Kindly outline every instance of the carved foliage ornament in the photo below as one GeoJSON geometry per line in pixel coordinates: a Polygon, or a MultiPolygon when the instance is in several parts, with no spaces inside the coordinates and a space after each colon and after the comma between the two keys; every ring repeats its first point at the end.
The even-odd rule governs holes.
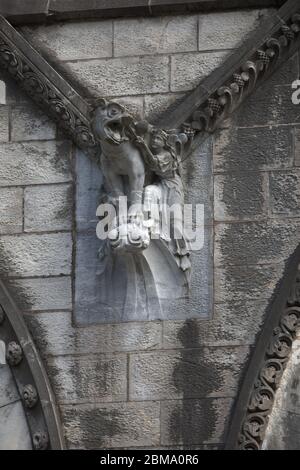
{"type": "Polygon", "coordinates": [[[299,38],[300,26],[300,12],[292,15],[288,22],[282,21],[281,25],[276,34],[265,41],[261,46],[232,76],[230,80],[212,94],[205,103],[200,106],[187,121],[187,125],[198,132],[204,131],[213,132],[221,123],[225,119],[229,116],[254,89],[258,83],[271,73],[276,67],[278,62],[299,38]]]}
{"type": "Polygon", "coordinates": [[[17,53],[9,38],[0,30],[0,66],[8,72],[25,92],[55,120],[59,123],[60,127],[70,136],[79,147],[87,150],[91,155],[95,155],[99,151],[88,121],[59,90],[55,88],[51,82],[44,76],[38,73],[33,65],[21,52],[17,53]]]}
{"type": "Polygon", "coordinates": [[[290,293],[286,308],[281,317],[278,325],[274,328],[272,337],[266,351],[263,363],[254,385],[248,404],[245,418],[242,425],[238,440],[238,448],[242,450],[259,450],[263,442],[269,416],[271,412],[275,398],[276,391],[278,388],[282,375],[286,367],[291,351],[293,342],[296,336],[300,323],[300,271],[299,271],[290,293]]]}

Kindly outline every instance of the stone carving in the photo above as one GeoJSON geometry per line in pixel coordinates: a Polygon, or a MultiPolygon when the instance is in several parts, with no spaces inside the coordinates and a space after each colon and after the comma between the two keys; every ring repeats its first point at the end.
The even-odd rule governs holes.
{"type": "Polygon", "coordinates": [[[38,395],[36,390],[34,386],[30,384],[24,386],[22,392],[22,394],[24,401],[26,407],[31,409],[32,408],[37,404],[38,400],[38,395]]]}
{"type": "Polygon", "coordinates": [[[291,289],[291,293],[288,300],[287,305],[279,321],[279,324],[274,328],[272,337],[265,354],[264,359],[256,380],[249,400],[245,417],[241,429],[238,440],[238,448],[242,450],[259,450],[263,442],[269,416],[271,412],[275,398],[276,391],[278,387],[283,373],[286,367],[291,351],[293,342],[296,336],[300,323],[300,310],[299,271],[295,281],[291,289]]]}
{"type": "Polygon", "coordinates": [[[178,265],[183,271],[188,271],[190,267],[188,244],[184,238],[181,227],[173,221],[172,233],[177,232],[178,238],[173,238],[158,227],[164,215],[161,210],[157,220],[145,220],[145,211],[151,213],[151,208],[155,203],[159,207],[171,207],[174,203],[183,209],[184,193],[180,172],[183,149],[190,140],[186,133],[169,132],[156,128],[145,121],[135,122],[133,117],[126,112],[125,108],[116,103],[101,99],[95,109],[92,120],[92,128],[101,145],[102,151],[100,159],[101,167],[104,174],[105,184],[108,200],[117,207],[120,196],[128,196],[128,219],[122,220],[122,214],[118,213],[118,220],[111,231],[110,246],[113,250],[134,252],[138,252],[148,248],[153,230],[164,241],[175,258],[178,265]]]}
{"type": "Polygon", "coordinates": [[[43,431],[35,432],[32,438],[33,442],[33,446],[35,450],[47,450],[49,443],[49,438],[47,433],[43,431]]]}
{"type": "Polygon", "coordinates": [[[22,361],[23,357],[23,352],[21,346],[17,343],[13,341],[8,344],[6,353],[6,357],[7,363],[11,366],[16,366],[22,361]]]}
{"type": "MultiPolygon", "coordinates": [[[[104,179],[104,193],[103,202],[110,203],[114,208],[114,212],[109,219],[106,239],[102,241],[99,253],[99,261],[102,267],[105,286],[106,303],[111,307],[123,310],[123,315],[127,316],[126,311],[135,312],[156,308],[160,312],[160,295],[156,270],[165,275],[164,279],[171,278],[167,271],[171,271],[172,282],[164,281],[165,286],[160,289],[168,292],[168,298],[176,298],[187,293],[191,269],[189,246],[182,227],[183,220],[184,189],[181,177],[181,159],[184,151],[190,146],[194,133],[184,133],[179,130],[167,131],[155,127],[144,121],[137,121],[127,112],[125,108],[117,103],[101,99],[96,104],[91,117],[92,130],[101,147],[100,164],[104,179]],[[138,287],[145,283],[147,279],[147,292],[143,294],[145,299],[139,307],[134,301],[138,287]],[[126,279],[124,307],[113,307],[122,304],[120,286],[125,283],[120,277],[125,275],[126,279]],[[169,207],[176,205],[178,212],[170,218],[169,207]],[[112,299],[114,291],[119,291],[119,299],[112,299]]],[[[102,217],[104,213],[99,211],[98,216],[102,217]]]]}
{"type": "Polygon", "coordinates": [[[211,94],[207,100],[187,119],[187,123],[197,132],[213,132],[242,102],[255,88],[261,81],[272,73],[285,54],[299,38],[300,28],[300,13],[291,14],[290,18],[286,23],[282,20],[277,32],[265,41],[258,50],[243,63],[241,63],[238,69],[234,72],[229,80],[211,94]]]}

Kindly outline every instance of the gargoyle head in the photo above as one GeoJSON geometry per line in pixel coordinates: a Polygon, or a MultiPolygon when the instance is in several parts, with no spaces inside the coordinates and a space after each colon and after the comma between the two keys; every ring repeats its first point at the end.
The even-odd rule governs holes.
{"type": "Polygon", "coordinates": [[[114,145],[118,145],[125,141],[129,140],[125,130],[134,122],[132,116],[126,111],[124,107],[117,103],[107,101],[102,99],[98,101],[92,115],[92,126],[95,136],[100,142],[105,141],[114,145]]]}

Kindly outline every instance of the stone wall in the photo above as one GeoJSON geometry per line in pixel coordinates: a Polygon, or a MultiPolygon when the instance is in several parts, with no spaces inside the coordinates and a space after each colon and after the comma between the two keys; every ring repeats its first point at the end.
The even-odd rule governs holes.
{"type": "MultiPolygon", "coordinates": [[[[11,82],[6,82],[7,104],[0,107],[0,271],[23,313],[46,364],[60,408],[68,446],[72,448],[113,448],[222,447],[232,407],[251,347],[263,322],[265,310],[283,273],[285,262],[299,242],[300,206],[298,159],[300,136],[299,109],[291,103],[291,82],[299,76],[299,63],[297,54],[261,89],[250,99],[209,143],[213,151],[215,200],[214,233],[214,311],[206,312],[206,319],[183,321],[159,321],[78,327],[73,322],[72,272],[75,248],[72,243],[74,233],[74,147],[49,120],[22,95],[11,82]]],[[[189,16],[72,23],[23,28],[24,34],[52,60],[57,59],[65,73],[91,100],[98,95],[117,99],[135,113],[153,121],[173,103],[177,102],[219,63],[256,26],[261,15],[267,15],[270,11],[244,11],[189,16]]]]}

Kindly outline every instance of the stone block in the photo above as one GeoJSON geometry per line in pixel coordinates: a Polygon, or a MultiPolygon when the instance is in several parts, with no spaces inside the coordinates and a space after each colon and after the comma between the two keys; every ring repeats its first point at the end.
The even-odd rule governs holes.
{"type": "Polygon", "coordinates": [[[56,135],[56,124],[39,108],[35,105],[31,104],[30,105],[26,104],[21,106],[13,107],[11,114],[11,141],[47,140],[55,139],[56,135]]]}
{"type": "Polygon", "coordinates": [[[5,276],[23,277],[42,276],[54,276],[70,274],[71,269],[72,251],[72,241],[71,234],[67,233],[53,233],[55,234],[3,236],[0,239],[0,275],[5,276]]]}
{"type": "Polygon", "coordinates": [[[58,24],[24,27],[22,27],[22,31],[25,36],[31,42],[41,51],[45,48],[51,50],[52,54],[54,53],[57,59],[64,61],[108,57],[112,57],[112,22],[108,20],[104,21],[87,21],[59,23],[58,24]]]}
{"type": "Polygon", "coordinates": [[[295,164],[298,168],[300,165],[300,128],[296,128],[295,131],[294,141],[295,149],[295,164]]]}
{"type": "Polygon", "coordinates": [[[0,234],[6,234],[17,233],[22,232],[23,226],[23,188],[0,188],[0,234]]]}
{"type": "Polygon", "coordinates": [[[1,424],[0,431],[0,450],[32,450],[32,443],[25,415],[23,406],[20,400],[16,402],[0,408],[0,420],[1,424]]]}
{"type": "Polygon", "coordinates": [[[160,404],[156,402],[147,402],[143,403],[120,403],[103,405],[97,404],[75,405],[61,406],[67,444],[69,448],[94,449],[120,448],[143,446],[147,448],[151,446],[158,446],[160,437],[160,404]]]}
{"type": "Polygon", "coordinates": [[[162,402],[161,422],[162,434],[161,441],[163,445],[182,444],[184,449],[190,449],[190,446],[202,444],[216,444],[224,442],[226,428],[230,414],[232,405],[232,400],[224,398],[219,399],[175,400],[162,402]]]}
{"type": "Polygon", "coordinates": [[[184,349],[188,343],[190,348],[196,348],[204,346],[223,346],[252,345],[258,332],[259,332],[264,320],[266,308],[268,304],[267,300],[263,301],[248,301],[237,303],[230,303],[216,304],[213,318],[209,320],[198,320],[194,319],[186,321],[166,321],[163,325],[163,349],[184,349]]]}
{"type": "Polygon", "coordinates": [[[231,265],[227,265],[215,268],[214,275],[215,303],[221,303],[243,302],[246,300],[261,300],[266,299],[270,301],[275,290],[277,284],[281,279],[284,273],[285,268],[285,264],[280,263],[278,264],[271,264],[258,266],[256,265],[241,265],[237,266],[231,265]]]}
{"type": "Polygon", "coordinates": [[[6,85],[4,81],[2,80],[0,80],[0,105],[6,105],[7,101],[6,100],[6,85]]]}
{"type": "Polygon", "coordinates": [[[267,187],[268,181],[267,174],[254,172],[246,173],[234,173],[232,172],[221,175],[215,175],[214,180],[214,202],[215,220],[220,221],[225,221],[261,218],[267,214],[267,187]]]}
{"type": "Polygon", "coordinates": [[[66,354],[74,354],[78,355],[91,354],[113,353],[136,350],[139,351],[157,349],[161,347],[161,331],[162,327],[160,322],[136,322],[86,326],[83,328],[74,327],[72,323],[72,316],[70,312],[59,312],[28,314],[25,317],[26,321],[40,350],[49,356],[54,356],[66,354]]]}
{"type": "Polygon", "coordinates": [[[256,171],[261,170],[288,168],[293,165],[293,135],[290,127],[283,127],[241,128],[236,128],[224,129],[216,133],[214,139],[214,167],[216,172],[247,171],[252,170],[256,171]]]}
{"type": "Polygon", "coordinates": [[[197,53],[177,54],[171,57],[171,91],[179,92],[193,89],[199,84],[202,79],[206,77],[223,62],[227,54],[226,52],[208,52],[206,53],[197,53]]]}
{"type": "Polygon", "coordinates": [[[114,52],[115,56],[127,56],[153,54],[187,52],[197,50],[197,33],[198,19],[197,15],[187,16],[170,16],[151,18],[128,19],[116,20],[114,23],[114,52]]]}
{"type": "Polygon", "coordinates": [[[237,47],[245,38],[248,34],[257,28],[264,17],[269,15],[271,11],[265,10],[249,10],[244,11],[222,12],[199,15],[199,51],[223,49],[232,49],[237,47]]]}
{"type": "MultiPolygon", "coordinates": [[[[7,106],[1,106],[0,104],[0,142],[8,142],[9,138],[9,111],[7,106]]],[[[0,83],[4,83],[2,82],[0,82],[0,83]]]]}
{"type": "Polygon", "coordinates": [[[7,405],[17,401],[20,397],[10,368],[8,365],[0,363],[0,372],[1,376],[0,387],[0,409],[7,405]]]}
{"type": "Polygon", "coordinates": [[[65,357],[63,356],[47,359],[47,369],[56,397],[60,403],[85,403],[90,402],[97,403],[126,401],[127,395],[127,356],[123,354],[96,357],[95,356],[73,357],[65,357]]]}
{"type": "Polygon", "coordinates": [[[168,112],[176,107],[179,103],[185,96],[185,94],[177,93],[169,93],[165,94],[150,95],[145,96],[145,116],[147,120],[152,123],[156,123],[161,120],[163,115],[167,116],[168,112]]]}
{"type": "MultiPolygon", "coordinates": [[[[236,396],[239,378],[248,354],[248,348],[244,347],[228,348],[215,348],[205,347],[196,349],[185,349],[180,351],[163,351],[147,353],[131,354],[130,359],[129,392],[130,400],[142,401],[147,400],[158,400],[186,398],[227,397],[236,396]]],[[[189,348],[189,344],[184,347],[189,348]]]]}
{"type": "Polygon", "coordinates": [[[215,228],[215,263],[219,266],[227,266],[230,264],[242,265],[257,264],[264,264],[285,262],[294,251],[299,243],[299,239],[300,219],[288,219],[286,220],[276,220],[264,222],[250,222],[231,224],[218,224],[215,228]]]}
{"type": "Polygon", "coordinates": [[[267,82],[257,89],[247,100],[247,102],[233,113],[231,120],[232,125],[240,127],[263,126],[275,126],[283,124],[299,124],[300,118],[299,105],[293,104],[292,99],[293,90],[290,85],[275,86],[267,82]]]}
{"type": "Polygon", "coordinates": [[[68,63],[69,70],[74,73],[81,83],[91,91],[102,96],[124,96],[140,94],[155,93],[165,92],[169,91],[169,58],[166,56],[146,56],[144,57],[134,57],[87,61],[83,62],[68,63]]]}
{"type": "MultiPolygon", "coordinates": [[[[68,276],[62,276],[58,277],[53,277],[26,279],[19,279],[7,280],[6,284],[17,305],[20,310],[25,311],[62,310],[67,309],[71,310],[72,306],[72,293],[71,278],[68,276]]],[[[55,348],[55,340],[53,344],[55,348]]]]}
{"type": "Polygon", "coordinates": [[[24,194],[24,228],[25,232],[40,231],[70,230],[72,226],[73,189],[71,185],[47,185],[43,186],[26,187],[24,194]]]}
{"type": "Polygon", "coordinates": [[[69,141],[59,142],[49,141],[47,142],[30,142],[18,143],[0,144],[0,186],[11,186],[37,184],[58,183],[72,180],[71,171],[71,146],[69,141]]]}
{"type": "Polygon", "coordinates": [[[291,216],[300,217],[300,170],[293,169],[293,171],[277,172],[270,173],[270,205],[272,213],[277,216],[291,216]]]}

